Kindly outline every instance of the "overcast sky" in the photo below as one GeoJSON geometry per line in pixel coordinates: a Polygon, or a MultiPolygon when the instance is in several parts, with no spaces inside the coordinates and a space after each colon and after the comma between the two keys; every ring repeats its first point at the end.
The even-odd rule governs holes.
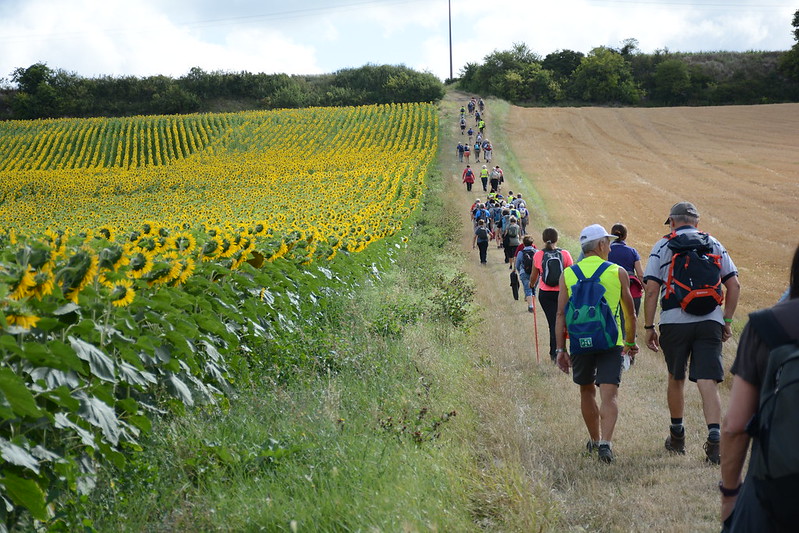
{"type": "MultiPolygon", "coordinates": [[[[12,70],[39,62],[87,77],[162,74],[179,78],[195,66],[210,71],[316,74],[367,64],[403,64],[414,69],[430,71],[442,79],[449,77],[448,0],[0,0],[0,78],[10,79],[12,70]]],[[[468,62],[480,62],[492,51],[510,49],[514,42],[523,43],[542,57],[555,50],[568,49],[587,53],[596,46],[618,47],[627,38],[636,38],[643,53],[665,48],[673,52],[787,50],[794,44],[790,20],[799,5],[792,0],[451,0],[454,75],[468,62]]]]}

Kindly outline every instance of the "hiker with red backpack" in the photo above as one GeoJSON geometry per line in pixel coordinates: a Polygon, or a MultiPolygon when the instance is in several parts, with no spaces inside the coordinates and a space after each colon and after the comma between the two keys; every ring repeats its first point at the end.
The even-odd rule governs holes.
{"type": "Polygon", "coordinates": [[[719,442],[720,438],[721,405],[717,384],[725,378],[722,363],[722,344],[732,336],[731,325],[738,301],[740,286],[737,270],[727,251],[718,240],[698,230],[699,213],[691,202],[680,202],[672,206],[666,223],[672,230],[654,245],[644,272],[645,296],[644,312],[647,347],[656,352],[662,348],[668,372],[667,398],[671,422],[665,445],[667,451],[678,454],[685,454],[684,405],[684,389],[686,377],[697,384],[701,398],[708,434],[704,447],[707,462],[720,464],[719,442]],[[661,306],[659,330],[656,330],[655,318],[659,298],[661,306]]]}
{"type": "Polygon", "coordinates": [[[799,396],[799,256],[798,246],[792,261],[788,298],[769,308],[752,313],[740,336],[736,357],[731,369],[733,379],[728,409],[722,424],[721,443],[721,518],[725,525],[723,532],[750,532],[795,531],[799,522],[799,507],[795,504],[799,491],[799,449],[796,444],[799,427],[799,413],[796,409],[799,396]],[[741,478],[750,441],[752,446],[746,479],[741,478]]]}
{"type": "Polygon", "coordinates": [[[547,320],[549,331],[549,352],[552,363],[556,361],[556,319],[560,287],[560,278],[563,270],[574,263],[569,251],[560,249],[556,245],[559,236],[556,228],[548,227],[542,233],[542,239],[545,244],[544,248],[537,251],[533,258],[534,262],[529,283],[532,288],[538,282],[538,298],[547,320]]]}
{"type": "Polygon", "coordinates": [[[475,181],[475,176],[473,171],[468,163],[462,174],[462,182],[466,184],[467,192],[470,192],[475,181]]]}
{"type": "Polygon", "coordinates": [[[594,224],[583,229],[580,235],[581,248],[585,258],[576,264],[565,268],[560,278],[556,327],[557,347],[557,366],[566,374],[572,369],[573,381],[579,385],[581,412],[590,437],[586,447],[589,453],[597,451],[599,462],[611,463],[615,460],[612,439],[618,414],[617,398],[625,357],[634,358],[639,349],[635,341],[636,328],[632,297],[629,290],[629,279],[625,270],[607,260],[612,236],[599,224],[594,224]],[[569,337],[569,348],[566,344],[567,330],[569,337]],[[597,389],[600,399],[597,403],[597,389]]]}

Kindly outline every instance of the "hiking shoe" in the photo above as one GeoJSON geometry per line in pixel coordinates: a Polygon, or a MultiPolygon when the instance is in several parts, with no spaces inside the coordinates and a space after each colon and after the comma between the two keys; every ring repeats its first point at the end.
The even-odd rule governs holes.
{"type": "Polygon", "coordinates": [[[706,454],[706,461],[715,465],[720,465],[720,442],[707,440],[704,445],[704,449],[706,454]]]}
{"type": "Polygon", "coordinates": [[[590,439],[589,439],[586,444],[586,451],[589,455],[598,450],[598,444],[594,441],[590,439]]]}
{"type": "Polygon", "coordinates": [[[532,306],[528,306],[528,311],[529,313],[533,313],[534,312],[534,308],[532,306]]]}
{"type": "Polygon", "coordinates": [[[598,447],[598,458],[600,462],[608,463],[612,463],[614,460],[614,455],[611,448],[609,444],[599,444],[598,447]]]}
{"type": "Polygon", "coordinates": [[[670,429],[670,434],[667,438],[665,442],[665,446],[666,450],[670,452],[685,455],[685,434],[681,435],[676,435],[670,429]]]}

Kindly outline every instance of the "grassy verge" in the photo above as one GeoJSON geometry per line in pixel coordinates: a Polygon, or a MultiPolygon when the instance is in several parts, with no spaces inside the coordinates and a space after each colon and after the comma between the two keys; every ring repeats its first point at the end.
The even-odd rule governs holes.
{"type": "Polygon", "coordinates": [[[318,351],[321,344],[335,351],[337,364],[294,367],[290,376],[254,365],[240,375],[237,394],[224,409],[196,409],[181,417],[157,421],[152,437],[124,471],[108,470],[90,504],[94,528],[100,531],[273,531],[424,530],[461,531],[476,529],[473,481],[478,477],[471,439],[476,421],[468,400],[472,369],[465,349],[472,288],[459,273],[450,237],[458,223],[447,216],[441,205],[441,180],[431,177],[430,190],[411,239],[392,267],[353,295],[333,297],[324,319],[305,328],[303,345],[283,346],[288,360],[313,360],[295,353],[318,351]]]}

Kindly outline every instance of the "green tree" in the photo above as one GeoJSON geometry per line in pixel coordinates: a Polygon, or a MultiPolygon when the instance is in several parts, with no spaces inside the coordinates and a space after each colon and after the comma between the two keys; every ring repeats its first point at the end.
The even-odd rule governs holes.
{"type": "Polygon", "coordinates": [[[32,119],[57,116],[58,110],[58,96],[53,83],[56,73],[44,63],[37,63],[27,68],[16,68],[12,74],[12,82],[17,84],[19,91],[11,101],[11,106],[16,117],[32,119]]]}
{"type": "Polygon", "coordinates": [[[799,9],[794,13],[792,21],[793,33],[793,34],[796,41],[799,42],[799,9]]]}
{"type": "Polygon", "coordinates": [[[641,91],[634,82],[629,64],[619,53],[604,47],[599,47],[591,51],[588,56],[583,59],[579,67],[575,70],[571,87],[572,94],[577,98],[585,101],[597,103],[615,103],[634,104],[639,102],[641,98],[641,91]]]}
{"type": "Polygon", "coordinates": [[[782,54],[779,60],[778,67],[779,73],[795,82],[799,82],[799,43],[797,43],[788,51],[782,54]]]}
{"type": "Polygon", "coordinates": [[[655,83],[654,96],[668,105],[686,103],[691,85],[691,78],[688,66],[684,61],[674,58],[661,61],[655,68],[655,72],[654,79],[655,83]]]}
{"type": "Polygon", "coordinates": [[[520,73],[526,65],[540,64],[540,57],[533,52],[524,43],[514,43],[511,50],[501,51],[495,51],[484,58],[484,63],[478,70],[474,78],[474,83],[465,88],[476,92],[487,93],[503,96],[502,92],[503,80],[506,73],[513,70],[520,73]]]}
{"type": "Polygon", "coordinates": [[[581,52],[569,50],[559,50],[549,54],[544,59],[542,63],[543,68],[550,71],[555,75],[556,79],[563,80],[568,79],[580,64],[585,55],[581,52]]]}

